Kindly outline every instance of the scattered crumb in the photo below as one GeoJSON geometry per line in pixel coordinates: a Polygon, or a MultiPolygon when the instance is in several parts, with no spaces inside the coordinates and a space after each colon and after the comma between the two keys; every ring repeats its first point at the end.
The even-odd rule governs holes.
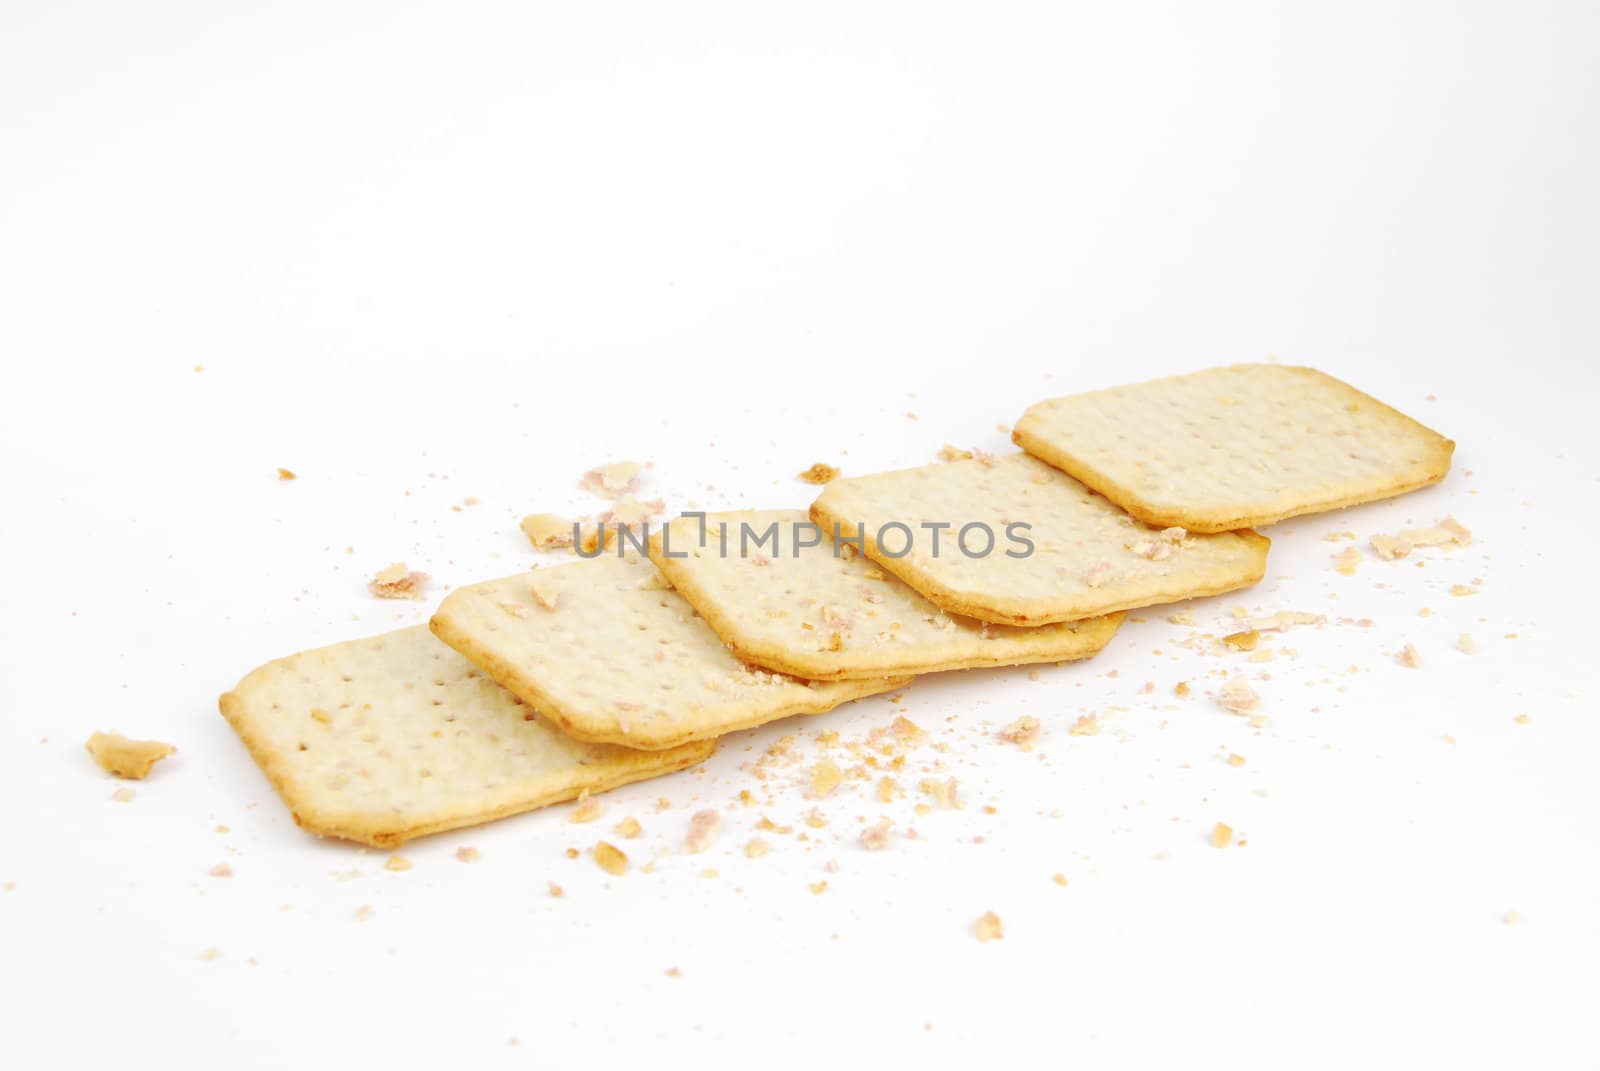
{"type": "Polygon", "coordinates": [[[362,922],[367,921],[374,917],[376,913],[374,908],[370,905],[362,905],[357,908],[353,914],[355,921],[362,922]]]}
{"type": "Polygon", "coordinates": [[[861,833],[859,840],[864,849],[875,851],[883,850],[889,846],[890,831],[892,824],[889,819],[885,818],[861,833]]]}
{"type": "Polygon", "coordinates": [[[222,955],[221,949],[214,947],[208,947],[198,954],[198,958],[205,961],[214,961],[220,959],[222,955]]]}
{"type": "Polygon", "coordinates": [[[596,797],[587,797],[579,801],[570,814],[570,821],[574,823],[585,823],[596,820],[604,814],[604,804],[596,797]]]}
{"type": "Polygon", "coordinates": [[[1185,681],[1180,681],[1174,687],[1174,695],[1181,698],[1189,696],[1191,692],[1189,684],[1185,681]]]}
{"type": "Polygon", "coordinates": [[[809,484],[820,485],[828,483],[840,476],[840,470],[835,467],[821,463],[816,463],[806,470],[798,474],[796,478],[809,484]]]}
{"type": "Polygon", "coordinates": [[[744,853],[747,858],[754,859],[766,856],[771,850],[769,842],[758,838],[752,838],[744,847],[744,853]]]}
{"type": "Polygon", "coordinates": [[[608,842],[602,840],[597,842],[593,850],[594,859],[599,867],[614,876],[621,876],[627,873],[629,866],[629,860],[626,854],[608,842]]]}
{"type": "Polygon", "coordinates": [[[429,578],[425,573],[409,571],[405,563],[393,563],[377,573],[368,585],[369,592],[377,598],[387,599],[421,600],[424,596],[424,592],[429,578]]]}
{"type": "Polygon", "coordinates": [[[1355,576],[1362,557],[1360,551],[1352,546],[1344,549],[1340,554],[1333,556],[1336,571],[1345,576],[1355,576]]]}
{"type": "Polygon", "coordinates": [[[1024,716],[1002,728],[998,735],[1001,739],[1017,745],[1024,751],[1031,750],[1042,734],[1042,727],[1038,718],[1033,716],[1024,716]]]}
{"type": "Polygon", "coordinates": [[[920,782],[919,789],[933,800],[936,806],[943,809],[954,809],[960,806],[957,781],[954,777],[941,781],[934,779],[926,779],[920,782]]]}
{"type": "Polygon", "coordinates": [[[1245,765],[1246,761],[1244,757],[1235,753],[1228,755],[1226,761],[1229,766],[1234,767],[1240,767],[1245,765]]]}
{"type": "Polygon", "coordinates": [[[276,469],[278,481],[292,481],[297,479],[297,474],[286,468],[280,467],[276,469]]]}
{"type": "Polygon", "coordinates": [[[164,742],[133,740],[115,733],[95,732],[86,743],[86,749],[103,770],[120,778],[138,780],[146,778],[156,764],[175,752],[177,748],[164,742]]]}
{"type": "Polygon", "coordinates": [[[819,895],[826,891],[828,884],[827,880],[822,880],[809,885],[810,892],[814,895],[819,895]]]}
{"type": "Polygon", "coordinates": [[[548,882],[548,893],[551,898],[562,898],[564,895],[564,889],[558,884],[554,882],[548,882]]]}
{"type": "Polygon", "coordinates": [[[1004,938],[1002,922],[999,917],[990,910],[978,918],[974,925],[974,934],[981,943],[1004,938]]]}
{"type": "Polygon", "coordinates": [[[675,977],[673,978],[681,977],[681,970],[677,967],[672,967],[665,970],[664,974],[669,977],[675,977]]]}
{"type": "Polygon", "coordinates": [[[454,854],[457,860],[464,863],[474,863],[480,860],[480,851],[474,847],[463,846],[457,848],[454,854]]]}
{"type": "Polygon", "coordinates": [[[599,466],[585,473],[578,484],[579,488],[613,500],[618,499],[635,491],[643,466],[636,462],[624,461],[599,466]]]}
{"type": "Polygon", "coordinates": [[[1510,909],[1502,917],[1502,922],[1508,926],[1515,926],[1520,925],[1523,921],[1523,917],[1519,911],[1515,909],[1510,909]]]}
{"type": "Polygon", "coordinates": [[[393,854],[387,860],[384,865],[385,869],[392,872],[404,872],[412,869],[413,865],[410,860],[403,856],[398,854],[393,854]]]}
{"type": "Polygon", "coordinates": [[[709,848],[720,832],[722,825],[721,815],[714,810],[706,809],[696,812],[691,818],[686,838],[686,847],[692,853],[702,852],[709,848]]]}
{"type": "Polygon", "coordinates": [[[551,514],[531,514],[522,518],[520,525],[521,529],[536,549],[545,550],[569,547],[573,545],[573,535],[576,522],[551,514]]]}
{"type": "Polygon", "coordinates": [[[1458,636],[1456,643],[1457,650],[1463,653],[1469,654],[1476,654],[1477,648],[1474,639],[1470,634],[1463,633],[1458,636]]]}
{"type": "Polygon", "coordinates": [[[1513,716],[1513,721],[1517,724],[1525,725],[1531,723],[1531,717],[1526,713],[1521,713],[1513,716]]]}
{"type": "Polygon", "coordinates": [[[116,802],[125,803],[130,802],[135,798],[135,794],[133,790],[124,786],[117,789],[112,793],[111,799],[116,802]]]}
{"type": "Polygon", "coordinates": [[[1413,644],[1407,643],[1397,657],[1397,661],[1403,666],[1410,668],[1421,668],[1422,662],[1420,654],[1413,644]]]}
{"type": "Polygon", "coordinates": [[[538,604],[547,610],[555,610],[558,604],[558,592],[548,579],[539,575],[537,571],[529,578],[528,589],[538,604]]]}
{"type": "Polygon", "coordinates": [[[937,457],[941,462],[952,462],[972,459],[974,455],[971,451],[961,449],[946,443],[938,452],[937,457]]]}
{"type": "Polygon", "coordinates": [[[1236,674],[1227,681],[1217,696],[1218,703],[1226,709],[1235,714],[1248,714],[1257,710],[1260,704],[1260,697],[1250,686],[1246,678],[1241,674],[1236,674]]]}
{"type": "Polygon", "coordinates": [[[1055,873],[1052,878],[1052,881],[1059,886],[1065,887],[1069,884],[1068,880],[1064,874],[1060,873],[1055,873]]]}
{"type": "Polygon", "coordinates": [[[837,765],[830,760],[822,760],[813,767],[810,780],[809,793],[811,798],[825,798],[835,790],[843,780],[843,774],[837,765]]]}
{"type": "Polygon", "coordinates": [[[1069,730],[1069,734],[1075,736],[1095,736],[1099,735],[1101,727],[1096,714],[1088,714],[1079,716],[1069,730]]]}
{"type": "Polygon", "coordinates": [[[216,865],[208,871],[209,876],[217,878],[230,878],[234,876],[234,872],[229,864],[225,862],[216,865]]]}
{"type": "Polygon", "coordinates": [[[619,836],[625,839],[634,839],[641,835],[643,829],[637,819],[630,816],[622,819],[614,828],[614,832],[619,836]]]}
{"type": "Polygon", "coordinates": [[[1414,548],[1450,545],[1467,545],[1471,543],[1471,532],[1452,517],[1447,516],[1438,526],[1404,531],[1395,535],[1374,535],[1369,542],[1380,558],[1390,560],[1406,557],[1414,548]]]}
{"type": "Polygon", "coordinates": [[[1234,833],[1232,827],[1218,821],[1211,832],[1209,841],[1212,847],[1220,849],[1229,847],[1233,843],[1234,833]]]}

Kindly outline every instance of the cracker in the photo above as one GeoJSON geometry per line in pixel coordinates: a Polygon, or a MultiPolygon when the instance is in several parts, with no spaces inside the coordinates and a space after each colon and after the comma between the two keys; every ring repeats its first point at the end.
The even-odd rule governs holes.
{"type": "Polygon", "coordinates": [[[603,556],[461,588],[445,599],[431,623],[434,633],[576,739],[650,749],[667,748],[798,714],[821,713],[845,701],[900,687],[907,679],[810,683],[743,665],[645,557],[608,553],[603,556]]]}
{"type": "Polygon", "coordinates": [[[1121,623],[1122,614],[1023,629],[950,615],[865,557],[844,553],[800,511],[742,511],[705,517],[706,546],[700,547],[701,520],[681,517],[650,541],[651,559],[740,659],[777,671],[820,680],[880,678],[887,675],[1083,659],[1103,649],[1121,623]],[[770,533],[774,538],[753,549],[752,542],[770,533]]]}
{"type": "Polygon", "coordinates": [[[1311,368],[1264,364],[1244,364],[1044,401],[1029,408],[1013,431],[1013,440],[1027,451],[1062,469],[1147,523],[1218,533],[1391,497],[1439,482],[1448,471],[1455,443],[1342,382],[1311,368]]]}
{"type": "Polygon", "coordinates": [[[477,824],[694,765],[713,752],[712,741],[652,752],[577,742],[533,716],[527,706],[420,626],[290,656],[257,668],[220,699],[220,708],[301,826],[311,832],[386,847],[425,834],[477,824]]]}
{"type": "Polygon", "coordinates": [[[811,517],[832,534],[836,524],[846,540],[861,536],[865,553],[946,611],[998,623],[1033,626],[1082,619],[1129,609],[1229,591],[1255,583],[1264,573],[1268,539],[1250,531],[1193,536],[1176,529],[1161,531],[1147,528],[1067,475],[1024,453],[947,463],[834,481],[812,505],[811,517]],[[984,530],[994,534],[993,552],[973,557],[959,549],[960,530],[976,524],[967,546],[976,553],[985,547],[984,530]],[[940,535],[923,525],[949,525],[940,535]]]}

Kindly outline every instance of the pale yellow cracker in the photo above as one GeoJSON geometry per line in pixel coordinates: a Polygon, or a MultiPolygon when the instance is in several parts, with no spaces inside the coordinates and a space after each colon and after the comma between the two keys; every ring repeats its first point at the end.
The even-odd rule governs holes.
{"type": "Polygon", "coordinates": [[[461,588],[446,598],[431,622],[434,632],[574,738],[654,749],[710,738],[792,715],[824,712],[845,701],[899,687],[906,679],[813,683],[752,668],[741,663],[645,557],[608,552],[600,557],[461,588]]]}
{"type": "Polygon", "coordinates": [[[1013,440],[1029,452],[1067,472],[1147,523],[1206,532],[1222,532],[1394,496],[1438,482],[1448,472],[1455,443],[1339,380],[1310,368],[1265,364],[1243,364],[1040,402],[1028,409],[1013,431],[1013,440]]]}
{"type": "Polygon", "coordinates": [[[429,833],[477,824],[694,765],[712,753],[714,742],[695,743],[671,750],[645,751],[576,741],[536,718],[522,702],[420,626],[290,656],[259,667],[219,700],[221,709],[303,829],[386,847],[429,833]]]}
{"type": "Polygon", "coordinates": [[[849,539],[862,536],[866,554],[945,610],[993,622],[1035,626],[1229,591],[1255,583],[1264,573],[1268,539],[1250,531],[1192,536],[1178,529],[1151,530],[1065,474],[1025,454],[973,459],[834,481],[817,498],[810,515],[830,533],[849,539]],[[971,524],[966,550],[961,549],[960,531],[971,524]],[[985,555],[986,533],[994,533],[994,548],[985,555]],[[947,525],[939,534],[924,526],[947,525]]]}
{"type": "Polygon", "coordinates": [[[652,539],[649,552],[656,565],[739,657],[772,670],[820,680],[859,679],[976,667],[1065,661],[1090,657],[1106,645],[1122,621],[1120,614],[1030,628],[999,625],[947,613],[869,559],[844,552],[801,511],[748,511],[713,514],[704,519],[705,545],[700,546],[701,520],[681,517],[652,539]]]}

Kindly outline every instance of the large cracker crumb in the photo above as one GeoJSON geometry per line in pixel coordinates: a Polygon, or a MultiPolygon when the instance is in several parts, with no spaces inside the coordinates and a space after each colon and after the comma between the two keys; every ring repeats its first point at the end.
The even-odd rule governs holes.
{"type": "Polygon", "coordinates": [[[627,873],[629,866],[629,860],[627,855],[610,843],[602,840],[596,843],[593,850],[593,856],[596,863],[601,869],[614,876],[621,876],[627,873]]]}
{"type": "Polygon", "coordinates": [[[156,764],[176,751],[175,747],[164,742],[134,740],[115,733],[95,732],[86,743],[86,748],[101,768],[119,778],[141,780],[146,778],[156,764]]]}
{"type": "Polygon", "coordinates": [[[636,818],[630,816],[622,819],[614,828],[614,832],[619,836],[625,839],[634,839],[640,836],[643,828],[636,818]]]}
{"type": "Polygon", "coordinates": [[[809,787],[809,795],[813,798],[825,798],[835,790],[843,780],[842,770],[833,762],[825,759],[817,763],[812,769],[809,787]]]}
{"type": "Polygon", "coordinates": [[[1260,697],[1250,686],[1247,679],[1241,674],[1237,674],[1230,678],[1219,692],[1217,698],[1218,703],[1226,709],[1235,714],[1248,714],[1258,709],[1260,704],[1260,697]]]}
{"type": "Polygon", "coordinates": [[[419,600],[423,598],[429,578],[425,573],[410,571],[406,564],[396,562],[378,572],[368,584],[368,591],[377,598],[419,600]]]}
{"type": "Polygon", "coordinates": [[[1231,827],[1224,823],[1219,822],[1214,825],[1209,838],[1209,842],[1212,847],[1220,849],[1229,847],[1233,843],[1234,831],[1231,827]]]}
{"type": "Polygon", "coordinates": [[[1002,728],[999,734],[1000,738],[1017,745],[1024,750],[1031,750],[1042,734],[1042,727],[1038,718],[1033,716],[1024,716],[1002,728]]]}
{"type": "Polygon", "coordinates": [[[1446,516],[1437,526],[1403,531],[1394,535],[1374,535],[1369,542],[1380,558],[1390,560],[1406,557],[1414,548],[1453,545],[1458,546],[1469,545],[1472,541],[1471,532],[1450,516],[1446,516]]]}
{"type": "Polygon", "coordinates": [[[637,462],[623,461],[600,466],[585,473],[579,483],[580,489],[611,499],[618,499],[635,491],[643,466],[637,462]]]}
{"type": "Polygon", "coordinates": [[[690,853],[700,853],[710,847],[722,829],[722,816],[715,810],[705,809],[695,813],[691,818],[686,836],[686,847],[690,853]]]}
{"type": "Polygon", "coordinates": [[[888,847],[890,842],[890,831],[892,824],[889,819],[884,818],[874,825],[864,830],[860,835],[859,840],[864,849],[874,851],[879,851],[888,847]]]}
{"type": "Polygon", "coordinates": [[[530,514],[521,519],[520,525],[521,529],[536,549],[545,550],[569,547],[573,545],[574,522],[553,514],[530,514]]]}
{"type": "Polygon", "coordinates": [[[822,463],[817,463],[798,474],[796,478],[809,484],[820,485],[828,483],[837,478],[841,474],[838,468],[822,463]]]}
{"type": "Polygon", "coordinates": [[[1002,921],[994,912],[990,911],[980,916],[974,924],[974,934],[981,943],[1004,938],[1002,921]]]}

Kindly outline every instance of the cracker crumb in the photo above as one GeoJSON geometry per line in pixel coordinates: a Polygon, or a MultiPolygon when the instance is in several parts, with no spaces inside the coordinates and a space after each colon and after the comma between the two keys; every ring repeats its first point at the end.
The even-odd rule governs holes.
{"type": "Polygon", "coordinates": [[[1224,636],[1222,642],[1233,649],[1240,651],[1252,651],[1256,649],[1260,636],[1259,631],[1253,629],[1234,633],[1224,636]]]}
{"type": "Polygon", "coordinates": [[[221,949],[214,947],[210,947],[203,950],[198,954],[198,958],[204,961],[214,961],[220,959],[222,955],[221,949]]]}
{"type": "Polygon", "coordinates": [[[1477,648],[1474,639],[1470,634],[1463,633],[1458,636],[1456,643],[1456,648],[1463,653],[1471,655],[1477,653],[1477,648]]]}
{"type": "Polygon", "coordinates": [[[1052,881],[1059,886],[1065,887],[1068,886],[1069,882],[1065,875],[1058,872],[1052,876],[1052,881]]]}
{"type": "Polygon", "coordinates": [[[815,485],[826,484],[839,477],[841,471],[837,468],[823,463],[816,463],[806,470],[798,474],[796,478],[804,482],[815,485]]]}
{"type": "Polygon", "coordinates": [[[376,913],[375,909],[370,905],[362,905],[357,908],[353,914],[354,920],[360,922],[367,921],[374,917],[376,913]]]}
{"type": "Polygon", "coordinates": [[[521,518],[520,527],[535,548],[542,550],[548,550],[573,546],[575,522],[553,514],[531,514],[521,518]]]}
{"type": "Polygon", "coordinates": [[[1233,843],[1234,830],[1225,823],[1217,822],[1211,832],[1209,840],[1210,844],[1213,848],[1223,849],[1228,847],[1233,843]]]}
{"type": "Polygon", "coordinates": [[[974,455],[971,451],[960,449],[950,444],[946,444],[938,451],[937,458],[943,462],[953,462],[972,459],[974,455]]]}
{"type": "Polygon", "coordinates": [[[890,803],[904,793],[893,777],[884,776],[879,779],[876,788],[876,797],[879,802],[890,803]]]}
{"type": "Polygon", "coordinates": [[[1525,725],[1531,723],[1531,718],[1529,714],[1525,713],[1521,713],[1514,716],[1513,720],[1516,724],[1525,725]]]}
{"type": "Polygon", "coordinates": [[[594,797],[585,797],[574,807],[570,815],[570,822],[575,823],[585,823],[593,821],[601,817],[605,810],[604,805],[600,800],[594,797]]]}
{"type": "Polygon", "coordinates": [[[1407,643],[1397,657],[1397,661],[1403,666],[1410,668],[1421,668],[1422,664],[1420,653],[1413,644],[1407,643]]]}
{"type": "Polygon", "coordinates": [[[824,880],[809,884],[809,891],[814,895],[821,895],[828,887],[828,882],[824,880]]]}
{"type": "Polygon", "coordinates": [[[369,593],[378,598],[387,599],[422,600],[429,578],[425,573],[410,571],[405,563],[396,562],[378,572],[368,584],[369,593]]]}
{"type": "Polygon", "coordinates": [[[398,854],[393,854],[387,860],[384,865],[385,869],[392,872],[404,872],[412,869],[413,865],[410,860],[403,856],[398,854]]]}
{"type": "Polygon", "coordinates": [[[134,740],[115,733],[95,732],[86,742],[86,748],[99,766],[116,777],[133,780],[144,780],[155,765],[176,751],[175,747],[165,742],[134,740]]]}
{"type": "Polygon", "coordinates": [[[600,466],[586,472],[580,480],[578,488],[609,499],[619,499],[636,490],[643,466],[637,462],[623,461],[600,466]]]}
{"type": "Polygon", "coordinates": [[[1521,912],[1515,909],[1511,909],[1504,913],[1501,920],[1506,926],[1518,926],[1524,921],[1521,912]]]}
{"type": "Polygon", "coordinates": [[[111,800],[123,803],[130,802],[135,798],[135,794],[133,790],[124,786],[117,789],[112,793],[111,800]]]}
{"type": "Polygon", "coordinates": [[[1101,728],[1097,715],[1092,714],[1078,716],[1069,730],[1069,734],[1075,736],[1095,736],[1099,735],[1101,728]]]}
{"type": "Polygon", "coordinates": [[[1230,753],[1226,760],[1227,764],[1232,767],[1243,767],[1246,763],[1246,759],[1242,756],[1235,753],[1230,753]]]}
{"type": "Polygon", "coordinates": [[[278,480],[282,482],[292,481],[297,479],[297,474],[291,470],[283,467],[278,467],[276,471],[278,480]]]}
{"type": "Polygon", "coordinates": [[[686,838],[686,847],[690,853],[700,853],[709,848],[721,831],[722,825],[721,815],[716,810],[704,809],[697,812],[691,817],[686,838]]]}
{"type": "Polygon", "coordinates": [[[548,883],[548,893],[551,898],[562,898],[564,895],[564,890],[562,886],[553,881],[548,883]]]}
{"type": "Polygon", "coordinates": [[[811,798],[826,798],[842,783],[843,775],[840,769],[833,761],[824,759],[813,767],[810,778],[809,793],[811,798]]]}
{"type": "Polygon", "coordinates": [[[744,845],[744,853],[747,858],[754,859],[760,858],[769,854],[771,849],[770,843],[760,838],[753,838],[744,845]]]}
{"type": "Polygon", "coordinates": [[[1420,547],[1453,546],[1469,545],[1472,541],[1471,532],[1450,516],[1446,516],[1437,526],[1403,531],[1395,535],[1374,535],[1369,542],[1380,558],[1390,560],[1407,557],[1413,549],[1420,547]]]}
{"type": "Polygon", "coordinates": [[[666,976],[676,978],[682,975],[681,969],[675,966],[666,969],[664,973],[666,976]]]}
{"type": "Polygon", "coordinates": [[[528,589],[537,603],[547,610],[553,610],[557,608],[559,596],[557,588],[551,583],[547,577],[542,577],[536,572],[529,578],[528,589]]]}
{"type": "Polygon", "coordinates": [[[930,797],[940,809],[954,809],[962,805],[958,793],[958,782],[952,777],[942,781],[935,779],[925,779],[919,783],[919,788],[922,793],[930,797]]]}
{"type": "Polygon", "coordinates": [[[233,870],[229,864],[225,862],[216,865],[208,871],[209,876],[217,878],[230,878],[234,876],[233,870]]]}
{"type": "Polygon", "coordinates": [[[454,855],[457,860],[463,863],[475,863],[480,860],[481,856],[479,850],[474,847],[467,846],[457,847],[454,855]]]}
{"type": "Polygon", "coordinates": [[[1333,556],[1336,571],[1345,576],[1355,576],[1362,557],[1360,552],[1354,545],[1345,548],[1340,554],[1333,556]]]}
{"type": "Polygon", "coordinates": [[[1005,741],[1015,744],[1025,751],[1030,751],[1042,734],[1042,727],[1038,718],[1033,716],[1023,716],[1004,727],[998,734],[1005,741]]]}
{"type": "Polygon", "coordinates": [[[1250,686],[1246,678],[1241,674],[1236,674],[1230,678],[1219,692],[1217,698],[1218,703],[1226,709],[1235,714],[1248,714],[1258,709],[1260,704],[1260,697],[1250,686]]]}
{"type": "Polygon", "coordinates": [[[595,862],[601,869],[614,876],[621,876],[626,874],[629,868],[629,860],[627,855],[613,845],[601,839],[594,847],[593,854],[595,862]]]}
{"type": "Polygon", "coordinates": [[[1191,693],[1190,685],[1185,681],[1180,681],[1174,687],[1174,695],[1181,698],[1189,696],[1191,693]]]}
{"type": "Polygon", "coordinates": [[[625,839],[634,839],[640,836],[642,832],[642,826],[633,816],[623,818],[614,828],[614,832],[619,836],[625,839]]]}
{"type": "Polygon", "coordinates": [[[889,819],[885,818],[863,831],[860,835],[859,840],[864,849],[874,851],[881,851],[889,846],[891,823],[889,819]]]}
{"type": "Polygon", "coordinates": [[[974,934],[981,943],[1004,938],[1002,921],[994,912],[990,911],[980,916],[974,924],[974,934]]]}

